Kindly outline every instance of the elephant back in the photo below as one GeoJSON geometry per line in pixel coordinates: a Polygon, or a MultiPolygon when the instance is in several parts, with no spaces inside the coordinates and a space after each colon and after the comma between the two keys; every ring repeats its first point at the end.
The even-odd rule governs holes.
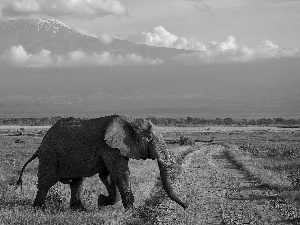
{"type": "Polygon", "coordinates": [[[116,115],[108,116],[92,119],[83,119],[71,117],[58,120],[48,131],[45,136],[38,151],[43,151],[49,149],[48,147],[55,147],[59,149],[66,149],[72,146],[76,146],[76,144],[81,145],[98,145],[102,143],[98,141],[104,139],[105,129],[107,126],[113,119],[116,115]]]}

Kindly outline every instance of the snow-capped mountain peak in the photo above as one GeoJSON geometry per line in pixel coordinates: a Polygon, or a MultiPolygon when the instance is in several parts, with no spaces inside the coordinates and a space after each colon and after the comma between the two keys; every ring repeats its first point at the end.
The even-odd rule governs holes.
{"type": "Polygon", "coordinates": [[[80,50],[90,52],[106,47],[103,41],[94,37],[90,37],[70,27],[61,21],[54,19],[27,19],[23,20],[18,20],[0,21],[0,53],[8,49],[12,46],[22,46],[30,53],[35,53],[45,49],[55,53],[63,54],[77,50],[80,50]]]}
{"type": "Polygon", "coordinates": [[[115,54],[125,55],[133,53],[143,57],[158,58],[165,58],[184,53],[184,50],[170,49],[153,47],[144,45],[140,45],[124,40],[115,39],[105,35],[99,38],[87,34],[76,30],[70,27],[64,23],[55,19],[20,19],[18,20],[0,21],[0,54],[8,50],[13,46],[21,46],[29,53],[35,54],[40,52],[43,50],[47,50],[54,54],[64,55],[74,51],[81,51],[87,53],[95,53],[112,52],[115,54]]]}
{"type": "Polygon", "coordinates": [[[38,18],[37,23],[38,30],[43,29],[47,31],[53,31],[53,33],[55,33],[64,28],[69,30],[69,32],[75,32],[79,33],[79,32],[71,28],[64,23],[58,20],[54,19],[39,19],[38,18]]]}

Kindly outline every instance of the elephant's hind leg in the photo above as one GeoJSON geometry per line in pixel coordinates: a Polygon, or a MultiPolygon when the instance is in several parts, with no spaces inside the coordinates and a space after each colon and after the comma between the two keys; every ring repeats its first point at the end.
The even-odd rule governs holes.
{"type": "Polygon", "coordinates": [[[38,189],[35,200],[33,205],[34,207],[38,207],[45,208],[45,202],[47,194],[49,190],[58,180],[54,177],[50,175],[45,176],[39,177],[38,178],[38,183],[37,187],[38,189]]]}
{"type": "Polygon", "coordinates": [[[98,205],[99,207],[103,206],[112,205],[116,204],[121,199],[120,194],[117,187],[115,179],[114,179],[108,174],[99,174],[100,180],[102,181],[106,188],[109,195],[110,196],[107,196],[100,194],[98,200],[98,205]]]}
{"type": "Polygon", "coordinates": [[[82,205],[81,195],[83,182],[83,178],[73,178],[71,182],[70,181],[71,195],[70,205],[72,210],[85,210],[83,203],[82,205]]]}
{"type": "Polygon", "coordinates": [[[36,207],[45,208],[45,202],[47,194],[50,188],[38,188],[38,189],[35,200],[34,199],[33,207],[36,207]]]}

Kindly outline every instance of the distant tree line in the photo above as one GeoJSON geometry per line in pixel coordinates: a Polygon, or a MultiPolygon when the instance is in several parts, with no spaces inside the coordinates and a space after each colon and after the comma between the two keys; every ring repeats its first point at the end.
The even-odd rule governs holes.
{"type": "Polygon", "coordinates": [[[162,118],[150,117],[150,118],[154,124],[164,126],[196,126],[211,125],[242,126],[251,126],[255,125],[260,126],[300,126],[300,119],[294,119],[274,118],[259,118],[255,119],[251,118],[252,119],[242,118],[243,119],[235,118],[237,119],[231,118],[200,118],[196,117],[176,118],[162,118]]]}
{"type": "MultiPolygon", "coordinates": [[[[295,119],[273,118],[256,118],[258,119],[250,118],[209,118],[189,117],[173,118],[169,118],[149,117],[154,124],[162,126],[194,126],[215,125],[238,126],[251,126],[255,125],[260,126],[285,126],[289,127],[296,126],[300,126],[300,119],[295,119]]],[[[37,118],[0,118],[0,125],[9,125],[32,126],[41,126],[52,125],[58,120],[63,117],[55,117],[47,118],[49,117],[37,118]]]]}
{"type": "Polygon", "coordinates": [[[43,117],[41,118],[0,118],[0,125],[11,125],[30,126],[47,126],[52,125],[57,121],[63,117],[53,117],[49,118],[47,117],[43,117]]]}

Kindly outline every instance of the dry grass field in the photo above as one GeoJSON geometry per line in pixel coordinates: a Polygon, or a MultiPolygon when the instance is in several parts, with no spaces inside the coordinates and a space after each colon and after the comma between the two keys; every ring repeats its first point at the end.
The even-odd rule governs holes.
{"type": "MultiPolygon", "coordinates": [[[[191,128],[177,127],[159,127],[166,140],[178,140],[181,135],[194,138],[196,142],[196,146],[180,146],[176,143],[168,145],[175,160],[183,166],[183,170],[173,175],[173,183],[175,190],[183,200],[190,202],[192,207],[184,211],[168,199],[161,188],[158,178],[159,174],[156,162],[151,160],[130,161],[132,184],[135,197],[135,206],[133,210],[125,211],[120,203],[114,206],[105,207],[100,210],[96,207],[98,194],[106,192],[103,184],[101,184],[97,176],[91,177],[85,180],[83,195],[87,212],[72,212],[69,207],[70,190],[68,185],[56,184],[50,191],[47,198],[47,210],[33,210],[32,205],[36,190],[36,177],[38,160],[33,161],[25,170],[22,190],[14,186],[19,171],[24,163],[38,147],[42,140],[41,127],[31,131],[27,127],[21,136],[16,136],[18,130],[0,129],[0,224],[129,224],[205,224],[220,221],[213,224],[242,224],[238,222],[231,222],[235,214],[229,210],[231,203],[223,193],[228,187],[222,187],[223,191],[208,195],[203,195],[207,188],[211,188],[220,185],[236,186],[241,184],[236,175],[222,174],[226,170],[220,166],[226,163],[238,165],[237,169],[246,173],[263,187],[272,190],[280,200],[294,207],[296,211],[300,201],[298,191],[300,184],[300,173],[298,169],[300,165],[300,129],[294,129],[255,127],[195,127],[191,128]],[[207,212],[206,208],[214,209],[207,212]],[[196,202],[197,197],[202,199],[196,202]],[[203,206],[203,210],[198,211],[203,206]]],[[[267,224],[259,221],[257,224],[267,224]]],[[[295,219],[298,214],[293,214],[295,219]]],[[[243,210],[247,210],[246,204],[243,210]]]]}
{"type": "Polygon", "coordinates": [[[248,169],[254,168],[258,165],[261,166],[264,171],[280,177],[280,179],[290,179],[283,182],[289,182],[282,185],[286,187],[296,185],[295,181],[293,181],[293,176],[300,166],[300,128],[261,127],[237,127],[215,126],[213,127],[161,127],[160,129],[166,138],[166,140],[178,139],[182,135],[192,138],[201,143],[202,142],[213,141],[214,144],[228,145],[230,150],[226,150],[228,156],[242,165],[246,164],[246,158],[249,162],[248,169]]]}
{"type": "MultiPolygon", "coordinates": [[[[69,208],[69,200],[70,194],[69,186],[59,183],[54,186],[50,191],[47,198],[47,211],[34,210],[32,207],[32,202],[35,196],[37,177],[36,179],[38,160],[36,160],[30,164],[25,171],[22,190],[14,186],[16,181],[18,172],[23,164],[38,147],[43,137],[25,136],[8,136],[0,135],[0,141],[0,224],[101,224],[106,223],[119,224],[128,221],[128,217],[133,218],[131,211],[125,213],[121,204],[111,207],[107,207],[99,211],[96,204],[98,195],[106,192],[104,185],[100,183],[99,178],[96,176],[86,179],[84,186],[84,201],[87,208],[87,212],[72,212],[69,208]],[[20,143],[16,140],[22,140],[20,143]]],[[[136,199],[135,206],[138,208],[143,206],[155,183],[158,175],[158,169],[155,161],[150,160],[144,161],[136,161],[132,160],[130,164],[134,194],[136,199]]]]}

